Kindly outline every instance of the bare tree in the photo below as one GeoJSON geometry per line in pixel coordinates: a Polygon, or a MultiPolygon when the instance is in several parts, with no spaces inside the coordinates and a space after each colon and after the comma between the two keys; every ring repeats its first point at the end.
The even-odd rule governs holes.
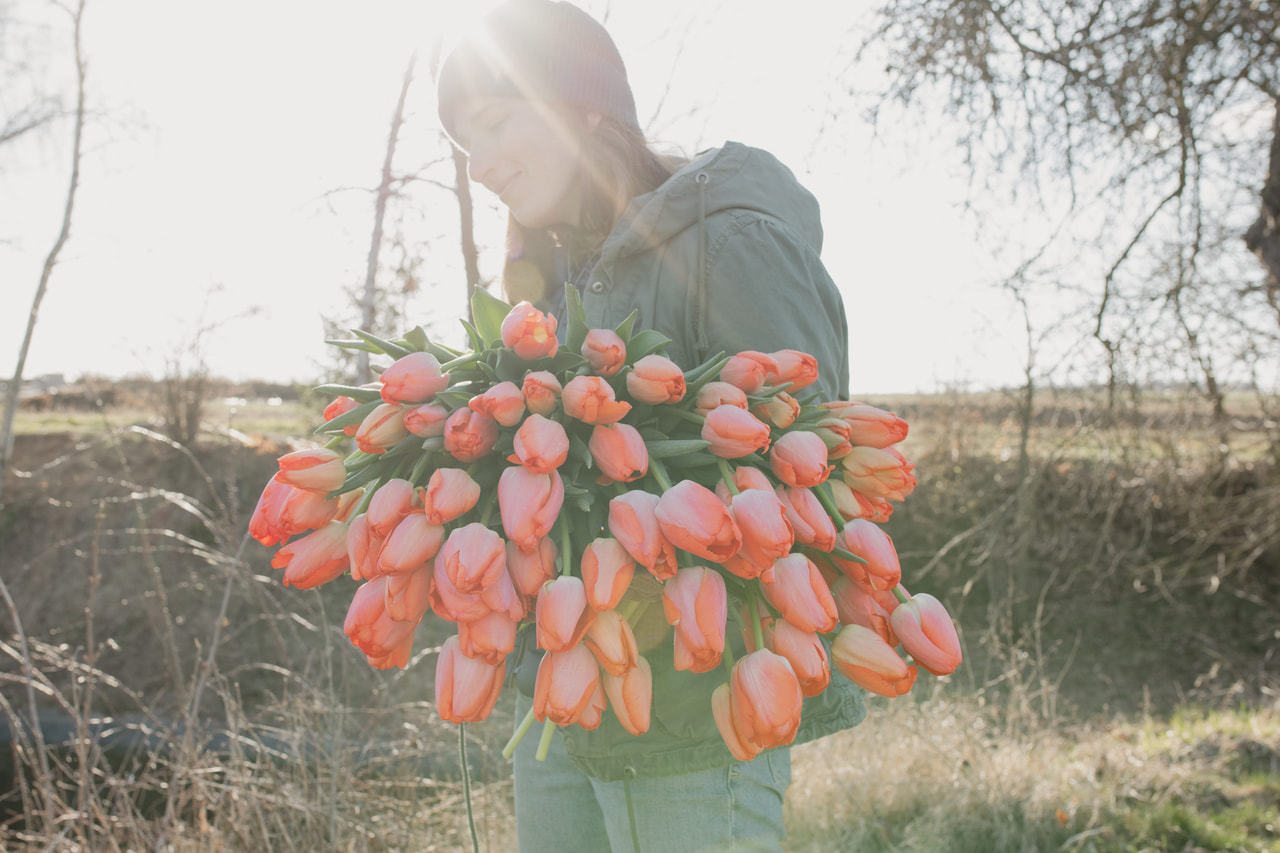
{"type": "Polygon", "coordinates": [[[46,256],[31,307],[14,374],[6,390],[4,419],[0,432],[0,496],[2,496],[6,477],[12,460],[14,443],[13,426],[25,365],[38,317],[39,309],[60,254],[70,235],[75,201],[79,185],[83,131],[85,119],[85,87],[87,71],[81,40],[81,23],[86,0],[78,0],[77,6],[66,10],[71,17],[76,73],[76,94],[71,155],[71,171],[60,230],[51,249],[46,256]]]}

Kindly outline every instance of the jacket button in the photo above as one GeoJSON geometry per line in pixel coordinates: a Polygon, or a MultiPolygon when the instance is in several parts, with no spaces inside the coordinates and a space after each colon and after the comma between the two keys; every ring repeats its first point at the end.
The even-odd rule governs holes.
{"type": "Polygon", "coordinates": [[[590,291],[595,294],[602,294],[605,290],[605,285],[600,281],[595,281],[589,287],[590,291]]]}

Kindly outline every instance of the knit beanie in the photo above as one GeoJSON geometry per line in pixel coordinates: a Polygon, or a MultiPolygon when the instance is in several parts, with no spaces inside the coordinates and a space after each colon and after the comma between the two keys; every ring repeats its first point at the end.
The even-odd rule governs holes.
{"type": "Polygon", "coordinates": [[[549,0],[507,0],[483,17],[479,27],[461,40],[441,63],[437,77],[438,115],[447,133],[456,141],[456,110],[463,101],[473,96],[512,96],[579,107],[602,114],[639,130],[635,104],[622,58],[604,27],[572,3],[549,0]]]}

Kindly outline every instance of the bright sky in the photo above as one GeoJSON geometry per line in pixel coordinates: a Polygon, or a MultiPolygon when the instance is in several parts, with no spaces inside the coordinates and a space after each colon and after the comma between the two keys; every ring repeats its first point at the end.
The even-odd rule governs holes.
{"type": "MultiPolygon", "coordinates": [[[[363,282],[376,186],[402,72],[415,48],[421,55],[396,169],[408,171],[443,155],[425,63],[435,28],[466,2],[383,0],[377,2],[89,0],[82,37],[90,65],[90,123],[71,239],[51,280],[24,374],[160,375],[175,358],[188,370],[196,358],[196,334],[211,373],[235,379],[317,382],[327,354],[319,315],[341,313],[347,289],[363,282]]],[[[854,395],[1017,384],[1022,350],[1011,305],[991,283],[997,272],[978,252],[961,209],[964,187],[958,153],[920,133],[874,140],[847,88],[854,82],[843,58],[870,4],[791,0],[782,19],[775,1],[582,0],[612,31],[629,69],[642,120],[657,113],[652,135],[689,153],[731,139],[770,149],[791,167],[822,203],[826,236],[824,261],[844,293],[852,330],[854,395]]],[[[66,188],[70,122],[23,144],[0,147],[0,375],[11,376],[44,256],[57,234],[66,188]]],[[[447,339],[457,335],[461,287],[453,197],[437,187],[414,188],[415,242],[428,243],[420,275],[429,285],[411,307],[415,322],[429,323],[447,339]]],[[[478,187],[486,275],[495,272],[501,228],[496,200],[478,187]]],[[[31,32],[62,48],[63,33],[45,28],[31,32]]],[[[42,6],[37,0],[22,0],[12,7],[17,16],[42,6]]],[[[65,74],[69,57],[54,57],[54,67],[65,74]]],[[[871,82],[869,69],[858,69],[858,86],[871,82]]]]}

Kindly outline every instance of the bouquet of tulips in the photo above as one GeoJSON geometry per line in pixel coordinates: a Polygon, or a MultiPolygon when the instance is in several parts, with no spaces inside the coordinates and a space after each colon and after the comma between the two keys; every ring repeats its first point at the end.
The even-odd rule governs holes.
{"type": "Polygon", "coordinates": [[[514,307],[477,289],[467,330],[473,349],[461,352],[432,342],[420,327],[392,342],[358,331],[357,340],[330,342],[388,357],[392,361],[369,387],[323,386],[335,398],[324,411],[325,446],[285,454],[253,513],[249,532],[265,546],[281,545],[272,561],[286,584],[307,589],[350,574],[356,585],[343,630],[374,667],[407,666],[417,625],[429,611],[458,626],[440,650],[435,682],[437,711],[448,722],[486,719],[497,700],[520,627],[527,625],[544,653],[536,674],[533,709],[508,749],[535,719],[544,723],[543,745],[555,725],[595,728],[608,708],[633,735],[647,731],[654,697],[648,652],[671,635],[673,668],[702,673],[723,665],[728,673],[708,707],[730,751],[741,760],[795,739],[803,698],[825,690],[834,669],[868,690],[891,698],[908,692],[920,666],[937,675],[950,674],[962,659],[956,630],[944,607],[931,595],[906,593],[893,543],[879,525],[916,486],[912,465],[893,446],[908,434],[904,420],[870,405],[802,396],[818,376],[816,359],[797,350],[724,354],[686,372],[662,353],[670,340],[653,330],[634,331],[634,315],[616,329],[588,329],[576,291],[567,286],[568,327],[560,344],[556,319],[523,302],[514,307]],[[746,650],[736,661],[726,638],[733,616],[746,650]]]}

